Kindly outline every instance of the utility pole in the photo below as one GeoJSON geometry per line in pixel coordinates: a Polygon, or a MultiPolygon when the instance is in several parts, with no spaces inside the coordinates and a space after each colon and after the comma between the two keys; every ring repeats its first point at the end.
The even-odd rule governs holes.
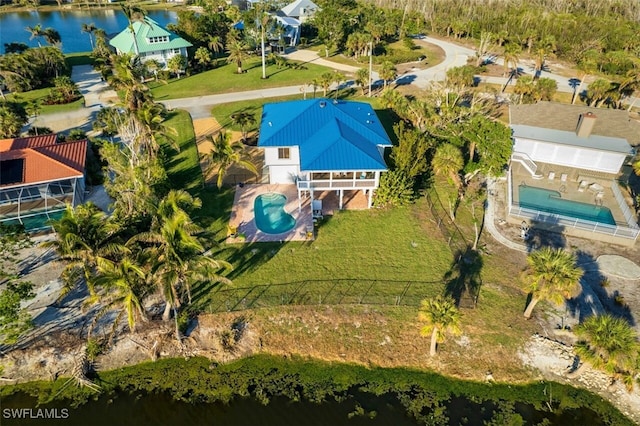
{"type": "Polygon", "coordinates": [[[368,93],[368,97],[371,97],[372,85],[372,67],[373,47],[373,43],[374,42],[370,41],[370,47],[369,54],[370,58],[369,63],[369,78],[368,93]]]}

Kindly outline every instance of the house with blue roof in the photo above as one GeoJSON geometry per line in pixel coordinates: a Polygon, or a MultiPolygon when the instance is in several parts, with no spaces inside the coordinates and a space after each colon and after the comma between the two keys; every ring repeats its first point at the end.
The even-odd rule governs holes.
{"type": "Polygon", "coordinates": [[[173,57],[177,55],[188,57],[187,52],[187,48],[193,45],[177,35],[167,30],[161,26],[155,21],[146,15],[143,21],[137,21],[133,23],[133,34],[128,27],[112,38],[108,43],[115,48],[118,54],[129,54],[136,55],[143,62],[154,59],[158,61],[162,66],[166,68],[167,62],[173,57]]]}
{"type": "Polygon", "coordinates": [[[296,184],[299,198],[308,193],[313,203],[314,194],[319,191],[336,191],[339,195],[339,209],[343,208],[343,199],[346,191],[361,191],[368,197],[368,207],[372,206],[372,197],[379,185],[381,173],[387,170],[383,151],[392,144],[373,108],[367,103],[347,101],[334,101],[326,99],[311,99],[267,104],[263,106],[258,146],[264,149],[264,164],[271,184],[296,184]]]}

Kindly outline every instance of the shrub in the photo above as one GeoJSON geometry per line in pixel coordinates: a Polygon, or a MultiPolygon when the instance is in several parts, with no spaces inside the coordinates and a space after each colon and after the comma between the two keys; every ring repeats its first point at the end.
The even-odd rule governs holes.
{"type": "Polygon", "coordinates": [[[384,173],[380,179],[380,185],[375,194],[374,206],[379,207],[390,207],[406,205],[412,202],[414,194],[413,187],[414,182],[403,173],[397,170],[384,173]]]}

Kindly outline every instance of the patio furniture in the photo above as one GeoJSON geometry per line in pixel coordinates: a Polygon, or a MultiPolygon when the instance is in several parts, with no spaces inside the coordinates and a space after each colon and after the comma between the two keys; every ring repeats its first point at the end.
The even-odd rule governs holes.
{"type": "Polygon", "coordinates": [[[594,193],[597,194],[603,191],[604,189],[605,188],[601,185],[596,183],[594,183],[590,185],[588,189],[589,191],[594,193]]]}
{"type": "Polygon", "coordinates": [[[603,205],[603,201],[604,193],[603,191],[599,192],[598,192],[595,197],[595,204],[601,206],[603,205]]]}
{"type": "Polygon", "coordinates": [[[549,172],[548,177],[549,180],[554,180],[555,178],[555,172],[551,171],[553,172],[549,172]]]}
{"type": "Polygon", "coordinates": [[[582,180],[579,185],[578,190],[580,192],[584,192],[587,187],[588,187],[589,183],[587,182],[588,181],[582,180]]]}
{"type": "Polygon", "coordinates": [[[562,173],[561,176],[561,182],[566,182],[567,180],[568,175],[566,173],[562,173]]]}

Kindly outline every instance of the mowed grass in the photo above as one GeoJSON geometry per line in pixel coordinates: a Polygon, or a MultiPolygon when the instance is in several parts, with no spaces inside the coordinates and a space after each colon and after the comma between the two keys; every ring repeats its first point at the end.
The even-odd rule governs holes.
{"type": "Polygon", "coordinates": [[[41,110],[38,115],[57,113],[67,112],[79,109],[84,107],[83,102],[83,97],[71,103],[58,105],[44,105],[44,100],[53,88],[43,88],[25,92],[17,93],[13,93],[6,95],[6,100],[17,102],[26,107],[30,101],[40,101],[41,105],[41,110]]]}
{"type": "Polygon", "coordinates": [[[237,68],[235,64],[226,64],[215,69],[192,76],[173,80],[167,84],[154,83],[150,85],[155,100],[159,101],[171,99],[200,96],[286,86],[306,85],[325,72],[332,71],[328,68],[306,63],[302,69],[284,68],[278,68],[274,65],[267,65],[267,77],[266,81],[262,79],[261,57],[252,57],[243,63],[243,68],[246,72],[242,74],[236,74],[237,68]]]}
{"type": "Polygon", "coordinates": [[[192,119],[189,113],[183,110],[176,110],[171,112],[164,125],[171,129],[175,130],[176,134],[169,136],[174,139],[173,143],[165,139],[162,142],[163,154],[165,157],[165,164],[169,178],[169,183],[172,188],[185,190],[195,194],[203,185],[203,178],[199,164],[199,160],[192,119]]]}

